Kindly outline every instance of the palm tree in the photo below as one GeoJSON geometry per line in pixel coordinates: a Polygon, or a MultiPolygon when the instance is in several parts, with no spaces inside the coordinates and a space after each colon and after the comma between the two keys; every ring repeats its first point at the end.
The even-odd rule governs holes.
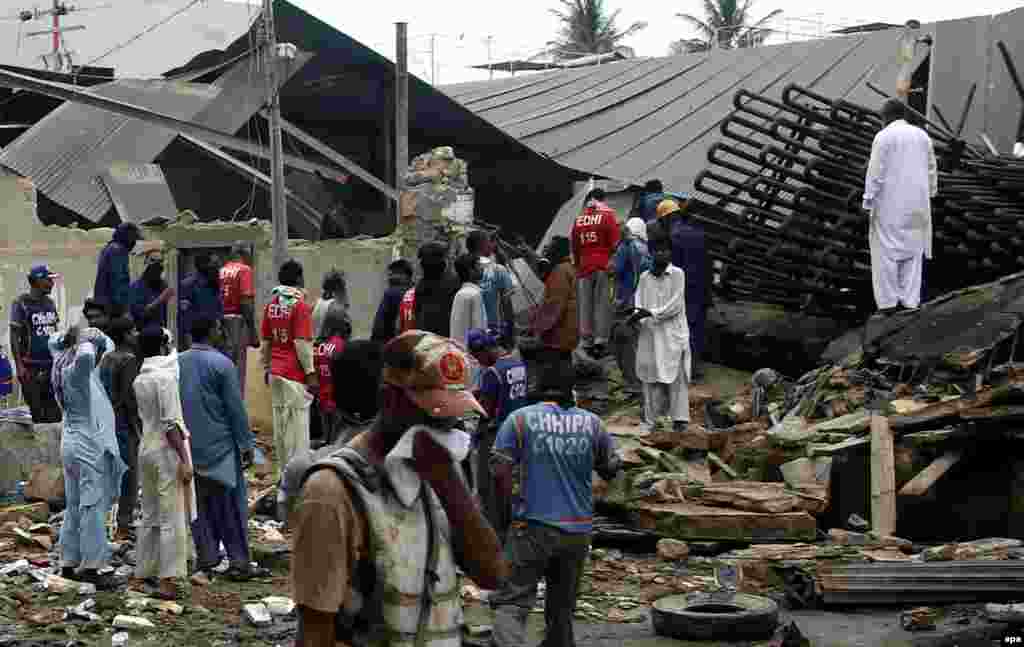
{"type": "Polygon", "coordinates": [[[551,13],[558,17],[562,23],[557,40],[549,43],[556,58],[560,60],[567,60],[593,54],[612,53],[621,41],[646,27],[648,23],[640,21],[635,22],[625,29],[619,30],[615,24],[621,10],[609,13],[604,4],[604,0],[559,0],[564,9],[552,9],[551,13]]]}
{"type": "Polygon", "coordinates": [[[750,23],[750,11],[754,0],[704,0],[705,19],[701,19],[691,14],[681,13],[677,15],[698,31],[701,37],[694,39],[685,39],[671,43],[670,52],[675,54],[690,52],[705,51],[711,48],[713,43],[721,49],[741,48],[759,45],[766,40],[771,31],[764,27],[769,21],[782,13],[782,9],[776,9],[759,20],[750,23]]]}

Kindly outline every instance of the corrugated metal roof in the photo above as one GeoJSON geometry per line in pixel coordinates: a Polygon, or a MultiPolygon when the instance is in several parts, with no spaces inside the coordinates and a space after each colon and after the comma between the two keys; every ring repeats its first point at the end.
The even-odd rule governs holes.
{"type": "Polygon", "coordinates": [[[115,164],[100,177],[108,191],[122,221],[143,224],[153,221],[172,222],[178,216],[178,210],[162,170],[158,164],[115,164]]]}
{"type": "MultiPolygon", "coordinates": [[[[100,109],[68,101],[48,115],[0,153],[0,164],[32,179],[38,190],[55,202],[94,223],[102,220],[113,204],[100,178],[114,163],[150,163],[176,138],[176,132],[100,109]]],[[[92,92],[151,109],[179,119],[188,120],[226,132],[236,133],[262,105],[263,88],[249,81],[252,71],[249,59],[238,63],[214,83],[209,85],[170,81],[124,79],[94,87],[92,92]]],[[[302,54],[290,65],[282,70],[281,83],[285,82],[309,60],[312,55],[302,54]]]]}
{"type": "MultiPolygon", "coordinates": [[[[570,168],[631,183],[659,177],[669,188],[686,189],[706,164],[707,149],[719,138],[718,125],[731,113],[734,94],[742,89],[777,97],[788,83],[797,83],[827,94],[874,106],[880,99],[863,85],[869,79],[884,89],[894,87],[899,29],[796,43],[653,59],[637,59],[580,69],[536,74],[498,81],[468,83],[442,88],[453,99],[537,151],[570,168]]],[[[925,24],[922,34],[934,27],[925,24]]]]}

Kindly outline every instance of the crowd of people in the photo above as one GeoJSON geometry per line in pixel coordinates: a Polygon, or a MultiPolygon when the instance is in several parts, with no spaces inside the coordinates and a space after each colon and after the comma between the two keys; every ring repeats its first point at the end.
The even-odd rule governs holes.
{"type": "Polygon", "coordinates": [[[164,279],[160,256],[149,255],[140,279],[131,282],[128,260],[141,236],[137,226],[121,224],[100,256],[94,293],[83,307],[83,323],[63,332],[50,294],[54,276],[45,265],[31,268],[28,293],[16,300],[11,322],[14,357],[26,400],[36,421],[63,421],[63,453],[67,508],[61,533],[62,576],[112,588],[106,515],[117,504],[115,541],[135,541],[138,561],[131,585],[172,600],[185,576],[209,577],[226,556],[229,578],[246,579],[266,574],[251,564],[245,468],[253,462],[255,442],[243,401],[247,350],[258,347],[272,404],[274,477],[279,481],[277,515],[294,533],[293,592],[300,611],[300,644],[325,645],[355,637],[419,637],[441,642],[459,627],[461,608],[455,588],[460,570],[493,592],[496,646],[520,646],[540,578],[548,579],[548,645],[571,645],[575,597],[592,530],[591,474],[612,478],[620,466],[614,442],[598,416],[576,405],[574,351],[598,360],[613,352],[630,392],[643,397],[644,422],[653,427],[666,415],[683,434],[689,418],[687,397],[709,293],[701,229],[688,221],[686,196],[668,196],[654,182],[624,224],[599,188],[591,192],[567,236],[555,236],[541,255],[522,252],[544,283],[544,296],[530,315],[525,344],[512,302],[521,281],[488,232],[473,231],[460,255],[435,242],[418,250],[418,270],[407,260],[392,261],[369,339],[353,340],[346,281],[338,271],[325,275],[319,300],[307,299],[303,266],[292,259],[283,264],[262,313],[256,313],[252,261],[245,248],[233,249],[226,264],[214,254],[199,253],[178,294],[164,279]],[[167,330],[168,306],[177,297],[179,345],[167,330]],[[374,597],[374,590],[396,590],[399,596],[374,597]]]}

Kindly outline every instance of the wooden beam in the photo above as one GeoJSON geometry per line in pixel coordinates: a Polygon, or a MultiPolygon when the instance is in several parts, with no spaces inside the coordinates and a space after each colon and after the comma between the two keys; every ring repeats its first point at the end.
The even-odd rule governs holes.
{"type": "Polygon", "coordinates": [[[960,460],[963,455],[958,451],[948,451],[941,456],[937,458],[900,489],[899,494],[906,496],[920,496],[927,492],[933,484],[960,460]]]}
{"type": "Polygon", "coordinates": [[[870,443],[870,437],[860,437],[847,440],[840,443],[829,445],[819,445],[813,444],[809,446],[808,453],[808,458],[813,458],[820,455],[831,455],[862,447],[870,443]]]}
{"type": "Polygon", "coordinates": [[[871,419],[871,460],[872,530],[882,535],[892,536],[895,532],[896,512],[895,469],[893,436],[887,417],[875,414],[871,419]]]}

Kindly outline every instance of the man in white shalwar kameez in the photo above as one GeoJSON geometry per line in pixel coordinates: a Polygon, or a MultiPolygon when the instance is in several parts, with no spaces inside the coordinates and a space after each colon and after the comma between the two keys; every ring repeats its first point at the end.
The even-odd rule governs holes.
{"type": "Polygon", "coordinates": [[[930,200],[937,192],[937,166],[932,142],[925,131],[905,121],[906,105],[896,100],[889,100],[883,105],[882,114],[887,126],[875,136],[865,182],[863,206],[870,214],[869,241],[874,294],[878,310],[891,311],[902,306],[909,309],[916,309],[920,303],[924,259],[932,257],[932,228],[930,200]]]}
{"type": "Polygon", "coordinates": [[[179,390],[179,367],[177,354],[169,349],[169,336],[164,329],[146,328],[140,336],[139,342],[143,363],[134,385],[143,431],[139,452],[139,464],[142,494],[141,501],[142,517],[138,534],[136,579],[160,578],[158,596],[164,599],[174,599],[177,595],[177,582],[187,577],[187,562],[189,554],[188,523],[196,517],[194,513],[195,492],[192,480],[193,472],[188,432],[183,421],[179,390]]]}
{"type": "Polygon", "coordinates": [[[636,310],[632,318],[639,324],[636,361],[636,374],[642,385],[644,400],[644,423],[652,429],[660,417],[666,414],[672,417],[674,430],[680,432],[686,431],[689,421],[688,383],[690,371],[689,331],[685,307],[685,275],[683,270],[671,264],[671,243],[667,237],[661,236],[650,240],[654,267],[641,275],[635,297],[636,310]]]}

